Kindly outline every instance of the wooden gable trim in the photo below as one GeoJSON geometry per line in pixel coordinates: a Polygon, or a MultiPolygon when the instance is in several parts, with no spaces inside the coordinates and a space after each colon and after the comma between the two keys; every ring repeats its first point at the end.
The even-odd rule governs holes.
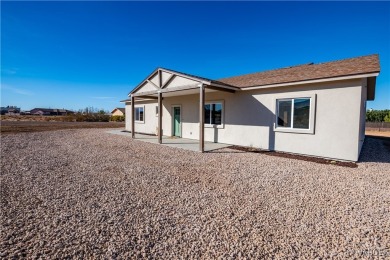
{"type": "Polygon", "coordinates": [[[176,74],[172,74],[168,79],[161,87],[161,89],[163,89],[169,85],[173,80],[176,76],[176,74]]]}
{"type": "Polygon", "coordinates": [[[188,79],[196,81],[202,84],[209,85],[212,83],[209,81],[183,74],[178,72],[172,71],[167,69],[157,68],[127,95],[129,96],[135,93],[147,83],[151,83],[157,90],[165,88],[169,85],[176,76],[179,76],[188,79]],[[167,81],[163,84],[162,81],[162,71],[166,72],[167,73],[172,74],[167,81]],[[159,79],[158,77],[159,85],[161,86],[158,86],[151,81],[150,80],[152,77],[156,75],[157,72],[158,74],[159,79]]]}
{"type": "Polygon", "coordinates": [[[157,85],[150,80],[148,78],[147,82],[151,84],[158,90],[160,89],[157,85]]]}
{"type": "Polygon", "coordinates": [[[150,74],[139,84],[130,92],[129,92],[128,96],[131,96],[132,93],[134,93],[140,89],[147,81],[148,80],[152,77],[157,73],[158,73],[159,68],[158,70],[158,68],[156,69],[150,74]]]}

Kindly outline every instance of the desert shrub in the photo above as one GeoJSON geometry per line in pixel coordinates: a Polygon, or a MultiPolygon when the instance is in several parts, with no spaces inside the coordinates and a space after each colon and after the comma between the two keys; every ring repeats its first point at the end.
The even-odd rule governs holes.
{"type": "Polygon", "coordinates": [[[76,120],[75,116],[73,115],[65,115],[67,116],[63,116],[62,119],[63,122],[75,122],[76,120]]]}
{"type": "Polygon", "coordinates": [[[110,119],[110,121],[120,122],[124,122],[125,120],[125,116],[111,116],[110,119]]]}
{"type": "Polygon", "coordinates": [[[387,114],[384,118],[384,122],[390,122],[390,109],[387,114]]]}
{"type": "Polygon", "coordinates": [[[62,117],[62,121],[67,122],[108,122],[110,121],[110,117],[109,115],[101,114],[89,114],[75,113],[77,114],[69,115],[62,117]]]}
{"type": "Polygon", "coordinates": [[[109,115],[99,114],[81,114],[83,115],[78,115],[77,120],[77,121],[92,122],[109,122],[110,118],[110,116],[109,115]]]}

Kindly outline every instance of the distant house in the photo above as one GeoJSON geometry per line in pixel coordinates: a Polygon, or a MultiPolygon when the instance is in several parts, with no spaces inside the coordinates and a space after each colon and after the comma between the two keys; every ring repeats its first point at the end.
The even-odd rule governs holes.
{"type": "Polygon", "coordinates": [[[157,68],[129,93],[129,99],[124,100],[127,112],[126,121],[126,129],[131,132],[134,139],[136,133],[158,133],[158,142],[163,143],[162,135],[180,137],[199,140],[199,151],[204,152],[204,141],[252,147],[261,149],[353,161],[358,160],[365,136],[366,100],[374,100],[375,94],[376,79],[380,72],[379,55],[366,56],[316,64],[313,63],[215,80],[163,68],[157,68]]]}
{"type": "Polygon", "coordinates": [[[112,116],[124,116],[125,114],[125,108],[115,108],[115,109],[111,111],[112,116]]]}
{"type": "Polygon", "coordinates": [[[1,115],[19,115],[21,110],[19,107],[13,106],[8,106],[6,107],[1,107],[1,115]]]}
{"type": "Polygon", "coordinates": [[[60,109],[42,108],[35,108],[31,110],[30,109],[30,114],[33,115],[37,115],[52,116],[61,115],[61,116],[70,114],[74,114],[74,112],[69,110],[64,109],[60,109]]]}

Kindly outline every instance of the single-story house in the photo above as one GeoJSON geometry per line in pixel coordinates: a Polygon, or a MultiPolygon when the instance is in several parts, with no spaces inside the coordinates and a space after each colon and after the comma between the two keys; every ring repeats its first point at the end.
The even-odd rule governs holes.
{"type": "Polygon", "coordinates": [[[42,108],[35,108],[31,110],[30,109],[30,114],[33,115],[48,115],[46,116],[53,115],[51,116],[59,115],[63,115],[74,114],[74,112],[69,110],[64,109],[60,109],[42,108]]]}
{"type": "Polygon", "coordinates": [[[130,98],[122,101],[127,105],[126,129],[132,132],[133,139],[136,133],[158,134],[159,143],[162,143],[162,135],[179,137],[199,140],[199,151],[204,152],[204,140],[208,141],[326,158],[350,161],[357,161],[365,138],[365,117],[367,100],[374,100],[376,79],[380,72],[379,55],[370,55],[341,60],[316,64],[312,63],[215,80],[163,68],[157,68],[129,93],[130,98]]]}
{"type": "Polygon", "coordinates": [[[125,114],[125,108],[116,108],[112,110],[111,113],[112,116],[124,116],[125,114]]]}
{"type": "Polygon", "coordinates": [[[1,115],[19,115],[21,113],[21,109],[19,107],[13,106],[9,106],[5,107],[1,107],[0,109],[1,113],[1,115]]]}

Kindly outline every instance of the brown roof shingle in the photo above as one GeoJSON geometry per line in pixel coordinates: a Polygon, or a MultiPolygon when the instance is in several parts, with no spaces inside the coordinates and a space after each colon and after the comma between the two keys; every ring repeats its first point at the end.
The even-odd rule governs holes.
{"type": "Polygon", "coordinates": [[[271,84],[288,83],[308,80],[329,78],[333,77],[354,75],[370,73],[376,73],[380,71],[379,58],[378,54],[364,56],[353,58],[317,64],[310,63],[302,65],[278,69],[243,75],[239,76],[220,79],[218,81],[234,86],[242,88],[267,85],[271,84]]]}

